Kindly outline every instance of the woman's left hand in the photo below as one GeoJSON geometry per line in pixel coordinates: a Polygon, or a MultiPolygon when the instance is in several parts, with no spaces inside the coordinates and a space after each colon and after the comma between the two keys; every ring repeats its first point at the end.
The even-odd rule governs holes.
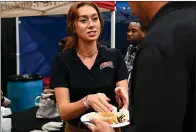
{"type": "Polygon", "coordinates": [[[123,87],[117,87],[115,88],[116,100],[120,108],[124,108],[128,109],[129,103],[128,91],[123,87]]]}

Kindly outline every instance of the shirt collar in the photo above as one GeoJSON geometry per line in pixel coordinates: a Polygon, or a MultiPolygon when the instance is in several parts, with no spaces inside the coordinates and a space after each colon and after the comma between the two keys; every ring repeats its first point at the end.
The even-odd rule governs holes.
{"type": "Polygon", "coordinates": [[[139,44],[135,45],[131,44],[128,46],[131,48],[137,48],[141,45],[139,44]]]}
{"type": "Polygon", "coordinates": [[[98,45],[98,52],[99,50],[98,56],[102,58],[103,59],[107,58],[106,57],[106,50],[104,50],[106,47],[102,45],[98,45]]]}

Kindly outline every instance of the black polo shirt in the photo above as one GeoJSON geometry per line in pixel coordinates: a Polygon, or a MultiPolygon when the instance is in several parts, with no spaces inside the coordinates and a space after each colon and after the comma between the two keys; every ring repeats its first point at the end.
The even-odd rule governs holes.
{"type": "Polygon", "coordinates": [[[89,94],[104,93],[111,99],[110,103],[116,106],[117,106],[115,99],[115,94],[114,90],[116,86],[116,82],[123,80],[128,78],[128,72],[123,58],[119,50],[115,49],[110,49],[104,46],[98,46],[98,54],[94,64],[90,70],[83,64],[81,60],[77,55],[76,50],[73,48],[67,50],[63,52],[58,53],[54,60],[51,77],[51,87],[65,87],[69,89],[70,97],[70,101],[73,102],[77,101],[89,94]]]}
{"type": "Polygon", "coordinates": [[[153,18],[149,26],[149,30],[141,45],[134,64],[132,78],[132,84],[131,101],[133,113],[132,121],[133,125],[132,127],[133,131],[129,130],[131,132],[195,132],[194,128],[196,125],[195,119],[196,111],[195,93],[196,85],[196,39],[196,2],[170,2],[160,9],[153,18]]]}

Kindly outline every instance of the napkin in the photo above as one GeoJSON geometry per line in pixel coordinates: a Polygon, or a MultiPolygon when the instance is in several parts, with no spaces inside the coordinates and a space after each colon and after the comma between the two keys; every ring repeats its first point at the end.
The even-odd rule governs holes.
{"type": "Polygon", "coordinates": [[[63,128],[63,122],[50,122],[48,123],[47,123],[42,126],[42,130],[47,131],[59,131],[62,126],[63,128]]]}

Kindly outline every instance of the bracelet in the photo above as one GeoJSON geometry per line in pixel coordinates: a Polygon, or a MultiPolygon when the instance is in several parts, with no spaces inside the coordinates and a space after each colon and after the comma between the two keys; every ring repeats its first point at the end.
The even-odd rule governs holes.
{"type": "Polygon", "coordinates": [[[86,108],[90,108],[90,107],[87,102],[87,100],[88,94],[85,98],[84,96],[83,103],[86,108]]]}

